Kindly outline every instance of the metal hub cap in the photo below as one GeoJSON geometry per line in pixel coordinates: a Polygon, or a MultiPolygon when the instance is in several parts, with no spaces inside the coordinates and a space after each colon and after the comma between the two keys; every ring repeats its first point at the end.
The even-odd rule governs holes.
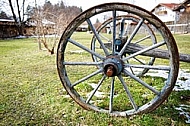
{"type": "Polygon", "coordinates": [[[104,73],[109,77],[111,77],[116,76],[120,74],[123,68],[123,64],[121,59],[117,56],[111,56],[107,57],[107,58],[104,62],[104,73]]]}

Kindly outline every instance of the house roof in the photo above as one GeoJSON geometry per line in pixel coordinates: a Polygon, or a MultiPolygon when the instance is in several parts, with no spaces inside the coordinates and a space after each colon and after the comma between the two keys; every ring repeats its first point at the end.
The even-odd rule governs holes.
{"type": "Polygon", "coordinates": [[[15,21],[10,19],[0,19],[0,25],[15,25],[15,21]]]}
{"type": "MultiPolygon", "coordinates": [[[[35,18],[28,18],[25,22],[26,25],[31,26],[37,26],[37,22],[35,18]]],[[[41,22],[43,25],[44,26],[51,25],[55,25],[55,23],[50,21],[46,19],[42,19],[41,22]]]]}
{"type": "Polygon", "coordinates": [[[161,3],[159,4],[155,7],[153,8],[151,12],[152,12],[157,8],[161,6],[163,6],[171,10],[173,10],[177,8],[177,6],[178,8],[180,4],[176,3],[161,3]]]}
{"type": "Polygon", "coordinates": [[[190,0],[184,0],[178,7],[173,10],[177,11],[181,11],[179,10],[187,7],[190,7],[190,0]]]}
{"type": "Polygon", "coordinates": [[[46,19],[42,19],[42,20],[43,25],[55,25],[55,23],[50,21],[46,19]]]}
{"type": "Polygon", "coordinates": [[[10,19],[0,19],[1,22],[16,22],[14,20],[10,19]]]}

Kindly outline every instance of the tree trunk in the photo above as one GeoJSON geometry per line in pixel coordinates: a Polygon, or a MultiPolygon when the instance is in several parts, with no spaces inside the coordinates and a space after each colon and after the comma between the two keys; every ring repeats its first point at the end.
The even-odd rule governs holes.
{"type": "MultiPolygon", "coordinates": [[[[23,35],[23,31],[24,27],[23,21],[21,19],[21,13],[19,8],[19,4],[18,0],[16,0],[16,4],[18,9],[17,8],[19,19],[18,21],[14,10],[13,5],[11,0],[9,0],[9,6],[10,6],[13,17],[14,20],[17,27],[18,33],[19,35],[23,35]]],[[[23,6],[25,2],[25,1],[26,0],[23,0],[23,6]]],[[[24,9],[24,6],[23,7],[24,9]]]]}

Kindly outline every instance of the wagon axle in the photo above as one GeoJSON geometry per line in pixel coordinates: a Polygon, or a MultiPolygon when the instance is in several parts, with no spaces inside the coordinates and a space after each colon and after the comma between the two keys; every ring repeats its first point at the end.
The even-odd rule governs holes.
{"type": "Polygon", "coordinates": [[[111,77],[119,75],[123,69],[123,65],[122,60],[118,57],[120,56],[114,55],[116,56],[108,56],[106,60],[104,62],[104,73],[109,77],[111,77]]]}

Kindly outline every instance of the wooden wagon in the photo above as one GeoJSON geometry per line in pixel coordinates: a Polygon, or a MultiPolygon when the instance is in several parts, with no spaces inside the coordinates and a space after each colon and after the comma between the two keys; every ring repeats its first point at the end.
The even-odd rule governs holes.
{"type": "Polygon", "coordinates": [[[79,15],[71,22],[63,33],[57,50],[57,65],[59,76],[64,87],[73,100],[85,109],[108,113],[115,116],[130,116],[136,114],[146,113],[154,110],[166,100],[171,93],[177,79],[179,67],[179,60],[186,62],[190,62],[190,56],[186,54],[178,54],[178,51],[176,43],[171,33],[163,22],[150,12],[137,6],[125,3],[105,3],[91,8],[83,12],[79,15]],[[91,31],[90,38],[86,36],[77,36],[75,31],[83,22],[87,22],[91,31]],[[97,19],[103,23],[97,28],[94,27],[93,20],[97,20],[97,19]],[[156,73],[163,74],[163,77],[157,78],[149,75],[156,73]]]}

